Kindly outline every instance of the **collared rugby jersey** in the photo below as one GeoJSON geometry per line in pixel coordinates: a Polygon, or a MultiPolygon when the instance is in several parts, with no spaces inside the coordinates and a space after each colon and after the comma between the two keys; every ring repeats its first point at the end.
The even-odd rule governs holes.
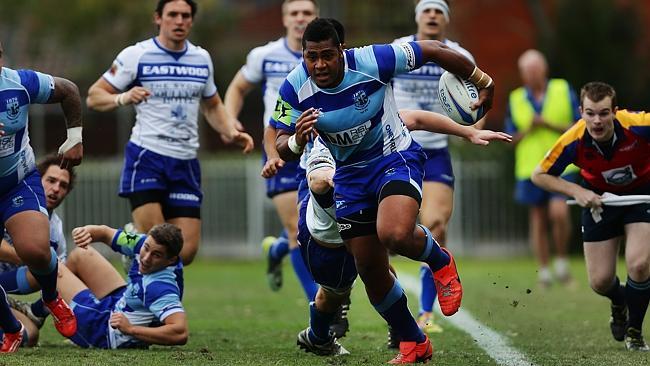
{"type": "MultiPolygon", "coordinates": [[[[392,81],[395,99],[398,109],[426,110],[446,115],[440,104],[438,97],[438,86],[441,75],[446,71],[434,62],[428,62],[419,68],[408,73],[397,75],[392,81]]],[[[425,131],[417,130],[411,132],[413,139],[417,142],[425,149],[440,149],[448,146],[448,135],[425,131]]],[[[452,49],[460,53],[473,62],[475,62],[473,57],[468,51],[461,47],[458,43],[446,39],[442,42],[452,49]]],[[[392,44],[400,44],[406,42],[416,41],[416,35],[412,35],[396,39],[392,44]]]]}
{"type": "Polygon", "coordinates": [[[191,159],[196,158],[199,145],[198,132],[198,116],[201,99],[211,98],[218,92],[214,80],[214,73],[212,61],[207,51],[187,41],[185,50],[176,52],[163,48],[154,37],[128,47],[119,53],[109,70],[103,74],[103,78],[119,91],[127,91],[134,86],[143,86],[153,94],[144,102],[134,105],[136,112],[136,121],[131,134],[130,141],[139,146],[159,154],[179,159],[191,159]]]}

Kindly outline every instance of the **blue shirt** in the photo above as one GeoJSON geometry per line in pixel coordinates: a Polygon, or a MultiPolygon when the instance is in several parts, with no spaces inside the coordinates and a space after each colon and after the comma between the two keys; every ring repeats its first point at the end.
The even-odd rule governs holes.
{"type": "Polygon", "coordinates": [[[315,126],[339,166],[362,164],[407,148],[411,143],[411,136],[399,117],[390,82],[395,75],[407,73],[422,65],[421,49],[417,43],[410,42],[397,45],[376,45],[344,50],[345,67],[344,76],[340,84],[331,89],[320,89],[310,77],[304,62],[290,73],[281,87],[275,112],[269,122],[278,129],[294,133],[296,120],[302,112],[310,108],[321,109],[321,114],[315,126]]]}

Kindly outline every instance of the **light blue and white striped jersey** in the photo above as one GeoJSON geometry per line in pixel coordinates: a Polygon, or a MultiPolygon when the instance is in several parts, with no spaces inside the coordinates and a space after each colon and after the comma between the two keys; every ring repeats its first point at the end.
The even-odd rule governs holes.
{"type": "MultiPolygon", "coordinates": [[[[180,292],[175,272],[176,266],[170,266],[153,273],[143,274],[133,271],[129,271],[126,290],[115,305],[113,312],[121,312],[126,316],[131,324],[141,326],[149,326],[157,322],[163,322],[165,318],[173,314],[184,311],[180,297],[180,292]]],[[[143,234],[134,234],[118,230],[112,241],[111,246],[114,251],[133,257],[139,262],[139,254],[147,236],[143,234]]],[[[109,326],[109,339],[111,348],[115,348],[127,346],[132,347],[142,342],[109,326]]]]}
{"type": "Polygon", "coordinates": [[[146,87],[152,94],[147,101],[135,105],[136,121],[131,134],[130,141],[139,146],[159,154],[179,159],[192,159],[196,157],[199,145],[198,132],[198,118],[200,99],[213,97],[217,92],[212,61],[207,51],[186,41],[185,50],[176,52],[165,49],[154,37],[128,47],[119,53],[109,70],[103,74],[103,78],[117,90],[126,91],[135,86],[146,87]]]}
{"type": "Polygon", "coordinates": [[[315,127],[337,162],[337,167],[358,164],[363,164],[380,157],[408,148],[412,141],[409,133],[399,117],[390,82],[395,75],[409,72],[422,65],[421,48],[415,41],[398,45],[376,45],[344,50],[345,67],[344,78],[338,86],[328,89],[320,89],[309,76],[304,62],[290,73],[280,90],[280,94],[271,123],[278,128],[294,133],[296,120],[302,112],[312,107],[322,110],[315,127]]]}
{"type": "MultiPolygon", "coordinates": [[[[50,236],[49,240],[50,246],[54,249],[57,254],[58,260],[65,263],[67,256],[67,245],[64,233],[61,218],[53,211],[49,218],[50,236]]],[[[0,262],[0,272],[7,272],[18,268],[19,266],[12,263],[4,262],[0,262]]],[[[8,244],[13,245],[13,240],[12,240],[5,228],[3,239],[7,241],[8,244]]]]}
{"type": "MultiPolygon", "coordinates": [[[[399,109],[406,109],[423,110],[440,113],[446,115],[440,104],[438,97],[438,88],[439,80],[445,70],[433,62],[425,63],[422,67],[409,73],[396,76],[392,81],[393,85],[395,100],[399,109]]],[[[449,135],[417,130],[411,132],[413,139],[426,149],[438,149],[447,147],[449,135]]],[[[444,44],[463,55],[474,63],[474,58],[468,51],[461,47],[458,43],[445,39],[444,44]]],[[[394,40],[393,44],[399,44],[416,40],[415,34],[394,40]]]]}
{"type": "Polygon", "coordinates": [[[254,84],[261,83],[263,96],[264,108],[263,125],[266,127],[276,104],[280,87],[288,75],[302,60],[302,53],[292,51],[288,46],[286,36],[277,40],[270,42],[266,45],[255,48],[248,54],[246,63],[241,69],[242,74],[246,80],[254,84]]]}
{"type": "Polygon", "coordinates": [[[34,153],[29,143],[28,128],[28,113],[30,104],[41,103],[46,103],[54,89],[54,80],[52,76],[29,70],[14,70],[3,66],[0,73],[0,122],[4,124],[2,130],[6,133],[0,137],[0,195],[8,191],[35,169],[34,153]]]}

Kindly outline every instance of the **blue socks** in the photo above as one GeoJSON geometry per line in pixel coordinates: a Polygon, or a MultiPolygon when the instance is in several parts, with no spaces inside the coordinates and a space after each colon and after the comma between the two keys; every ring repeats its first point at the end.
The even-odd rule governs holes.
{"type": "Polygon", "coordinates": [[[437,271],[446,265],[450,263],[450,257],[441,249],[440,245],[436,242],[431,233],[429,229],[419,223],[418,225],[424,232],[426,236],[426,241],[425,248],[423,252],[417,260],[427,263],[430,267],[433,272],[437,271]]]}
{"type": "Polygon", "coordinates": [[[56,289],[58,270],[58,259],[55,252],[53,248],[50,248],[51,253],[51,257],[49,265],[47,270],[43,272],[39,272],[34,269],[29,269],[41,287],[42,297],[45,302],[49,302],[55,300],[58,294],[56,289]]]}
{"type": "Polygon", "coordinates": [[[37,300],[31,304],[31,308],[32,312],[35,316],[43,318],[47,317],[50,313],[48,309],[45,306],[42,299],[37,300]]]}
{"type": "Polygon", "coordinates": [[[318,285],[314,281],[312,276],[305,264],[299,246],[290,250],[290,256],[294,271],[303,288],[309,302],[314,301],[318,289],[318,285]]]}
{"type": "Polygon", "coordinates": [[[426,339],[410,312],[408,308],[406,296],[398,281],[394,279],[394,285],[381,302],[373,305],[378,313],[387,321],[388,325],[400,335],[402,341],[413,341],[421,343],[426,339]]]}
{"type": "Polygon", "coordinates": [[[625,298],[627,303],[629,315],[628,327],[634,328],[638,330],[642,330],[642,325],[645,314],[647,310],[650,297],[650,278],[643,282],[637,282],[628,277],[625,289],[625,298]]]}
{"type": "Polygon", "coordinates": [[[283,230],[281,234],[272,245],[269,251],[269,256],[274,260],[279,261],[283,259],[289,252],[289,244],[287,232],[286,230],[283,230]]]}
{"type": "Polygon", "coordinates": [[[319,311],[316,307],[313,301],[310,304],[310,330],[308,335],[313,344],[323,344],[331,339],[330,329],[329,327],[333,320],[336,313],[326,313],[319,311]]]}
{"type": "Polygon", "coordinates": [[[37,290],[30,287],[27,277],[28,270],[26,266],[21,266],[14,270],[9,271],[0,273],[0,285],[5,289],[6,293],[15,294],[28,294],[32,293],[37,290]]]}
{"type": "Polygon", "coordinates": [[[21,329],[21,325],[13,314],[7,301],[7,297],[4,289],[0,288],[0,327],[4,332],[9,333],[16,333],[21,329]]]}
{"type": "Polygon", "coordinates": [[[420,300],[420,313],[433,311],[433,305],[436,299],[437,293],[433,278],[431,271],[427,265],[423,264],[420,268],[421,291],[420,300]]]}

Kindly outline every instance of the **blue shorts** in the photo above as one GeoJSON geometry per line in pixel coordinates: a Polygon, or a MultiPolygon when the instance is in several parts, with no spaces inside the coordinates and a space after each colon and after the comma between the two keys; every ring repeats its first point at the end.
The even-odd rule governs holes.
{"type": "Polygon", "coordinates": [[[446,147],[441,149],[424,149],[427,158],[424,164],[424,182],[439,182],[448,185],[453,189],[454,187],[455,178],[453,172],[451,159],[449,151],[446,147]]]}
{"type": "MultiPolygon", "coordinates": [[[[643,222],[650,223],[650,204],[644,203],[640,204],[627,206],[614,206],[602,205],[603,210],[600,214],[602,220],[596,223],[593,218],[590,209],[582,208],[581,218],[583,242],[594,242],[603,241],[625,235],[625,225],[638,222],[643,222]]],[[[644,187],[633,192],[629,192],[626,194],[640,194],[645,195],[650,194],[650,189],[644,187]]]]}
{"type": "Polygon", "coordinates": [[[164,191],[161,204],[168,207],[181,207],[200,208],[203,196],[201,189],[201,173],[198,159],[183,160],[161,155],[145,149],[129,141],[126,146],[124,164],[121,176],[119,195],[123,197],[127,197],[136,192],[149,191],[164,191]]]}
{"type": "Polygon", "coordinates": [[[310,193],[309,189],[308,182],[306,175],[306,171],[300,167],[300,171],[302,171],[302,177],[299,181],[298,190],[298,199],[297,203],[303,202],[310,193]]]}
{"type": "Polygon", "coordinates": [[[74,296],[70,305],[77,319],[77,332],[69,339],[77,345],[84,348],[95,348],[110,349],[109,332],[108,328],[111,312],[115,305],[120,299],[126,288],[125,286],[117,289],[100,300],[88,289],[83,290],[74,296]]]}
{"type": "MultiPolygon", "coordinates": [[[[552,199],[562,199],[567,200],[566,196],[558,193],[545,191],[537,186],[529,179],[525,180],[520,180],[516,182],[515,191],[515,200],[519,203],[524,205],[535,206],[545,205],[547,203],[552,199]]],[[[577,182],[577,173],[562,175],[562,178],[570,182],[577,182]]]]}
{"type": "Polygon", "coordinates": [[[16,186],[6,192],[0,199],[0,211],[1,217],[0,228],[0,232],[4,232],[4,223],[15,214],[25,211],[39,211],[47,216],[48,214],[46,207],[46,200],[39,172],[36,170],[30,173],[21,181],[16,184],[16,186]]]}
{"type": "Polygon", "coordinates": [[[315,242],[309,232],[306,222],[306,213],[308,200],[303,200],[300,205],[297,237],[300,249],[303,259],[315,282],[327,289],[334,292],[339,293],[343,292],[351,288],[357,276],[357,272],[353,256],[347,250],[344,246],[333,248],[323,246],[315,242]]]}
{"type": "Polygon", "coordinates": [[[382,195],[382,190],[388,183],[398,181],[405,182],[419,192],[419,197],[421,201],[422,178],[424,173],[423,167],[426,156],[419,145],[414,141],[408,149],[381,157],[363,166],[345,166],[337,168],[334,176],[335,190],[336,213],[337,219],[364,211],[374,211],[375,215],[382,195]]]}
{"type": "MultiPolygon", "coordinates": [[[[286,161],[284,166],[278,170],[277,174],[270,178],[265,179],[266,187],[266,194],[268,198],[272,198],[277,195],[282,193],[296,191],[298,190],[299,183],[298,176],[298,171],[301,169],[304,175],[304,170],[299,167],[299,160],[295,161],[286,161]]],[[[263,164],[267,161],[265,154],[263,157],[263,164]]]]}

